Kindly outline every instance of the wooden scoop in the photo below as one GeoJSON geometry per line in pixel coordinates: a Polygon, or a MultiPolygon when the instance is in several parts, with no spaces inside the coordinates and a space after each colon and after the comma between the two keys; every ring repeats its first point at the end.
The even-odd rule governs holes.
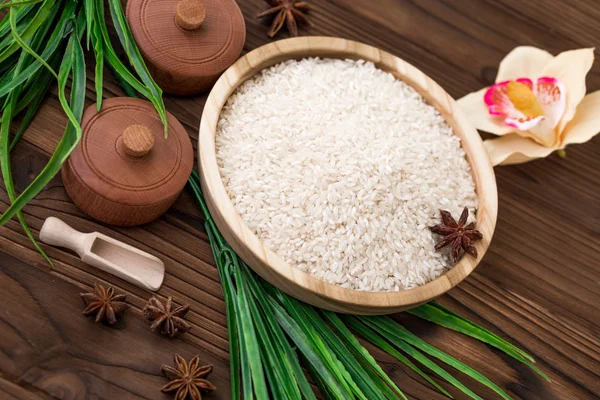
{"type": "Polygon", "coordinates": [[[40,232],[40,241],[50,245],[68,248],[76,252],[84,262],[121,278],[140,287],[155,291],[159,289],[163,281],[165,270],[163,262],[157,258],[147,253],[97,232],[85,234],[75,230],[59,219],[54,217],[48,217],[44,223],[40,232]]]}

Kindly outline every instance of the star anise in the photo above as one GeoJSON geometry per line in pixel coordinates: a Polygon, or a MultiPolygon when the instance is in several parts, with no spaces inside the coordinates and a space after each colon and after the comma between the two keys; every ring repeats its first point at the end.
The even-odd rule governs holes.
{"type": "Polygon", "coordinates": [[[95,284],[94,291],[93,293],[81,293],[80,295],[87,307],[83,310],[83,314],[87,316],[95,314],[95,322],[100,322],[105,320],[110,324],[115,324],[117,320],[115,316],[126,310],[130,306],[125,302],[126,296],[125,294],[115,294],[114,288],[110,287],[106,290],[102,285],[95,284]]]}
{"type": "Polygon", "coordinates": [[[262,12],[257,14],[257,18],[261,18],[275,14],[276,15],[267,33],[270,38],[274,37],[281,28],[286,24],[287,29],[292,36],[298,36],[298,24],[312,26],[305,13],[309,11],[313,8],[305,1],[291,0],[264,0],[272,7],[262,12]]]}
{"type": "Polygon", "coordinates": [[[171,295],[167,299],[166,304],[163,305],[157,298],[153,296],[143,310],[144,315],[149,321],[153,321],[150,327],[153,331],[160,327],[161,329],[161,333],[170,337],[174,337],[178,332],[185,333],[191,329],[191,325],[183,319],[185,315],[189,310],[189,305],[178,306],[174,308],[171,295]]]}
{"type": "Polygon", "coordinates": [[[200,366],[199,356],[193,357],[189,364],[179,355],[175,355],[175,362],[176,368],[165,365],[161,366],[161,371],[171,381],[160,389],[164,393],[176,391],[175,400],[184,400],[189,397],[193,400],[202,400],[202,393],[211,393],[217,389],[212,383],[205,379],[212,371],[212,365],[208,365],[200,366]]]}
{"type": "Polygon", "coordinates": [[[482,239],[482,234],[476,230],[474,221],[465,226],[468,219],[469,211],[466,206],[463,210],[458,222],[454,219],[448,211],[440,210],[443,223],[429,228],[434,233],[445,237],[435,245],[435,249],[438,250],[452,243],[452,255],[455,263],[463,256],[460,253],[461,248],[467,253],[477,259],[477,251],[472,242],[482,239]]]}

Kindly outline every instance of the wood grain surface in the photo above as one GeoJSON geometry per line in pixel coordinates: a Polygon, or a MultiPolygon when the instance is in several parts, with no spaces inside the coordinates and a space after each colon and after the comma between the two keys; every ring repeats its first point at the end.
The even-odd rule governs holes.
{"type": "MultiPolygon", "coordinates": [[[[213,381],[219,389],[206,399],[230,399],[226,323],[221,289],[198,209],[188,192],[184,192],[167,214],[148,225],[132,228],[114,228],[101,225],[84,216],[67,196],[59,176],[25,210],[25,216],[36,236],[45,217],[56,215],[81,232],[99,231],[162,258],[168,272],[159,294],[190,303],[192,330],[181,338],[168,340],[150,331],[139,311],[152,294],[81,263],[75,253],[44,246],[57,265],[51,271],[23,234],[15,220],[0,228],[0,399],[169,399],[158,390],[167,381],[160,375],[160,365],[171,362],[175,352],[187,357],[199,354],[204,362],[214,364],[213,381]],[[80,291],[89,289],[94,282],[116,286],[118,291],[126,292],[132,308],[126,312],[122,323],[113,328],[95,324],[81,315],[80,291]]],[[[489,251],[475,272],[439,300],[442,304],[486,327],[531,353],[554,381],[550,385],[510,359],[473,340],[402,313],[393,317],[424,338],[489,376],[516,399],[563,400],[596,399],[600,397],[600,205],[600,136],[586,144],[568,147],[566,160],[553,156],[523,165],[496,168],[499,198],[498,224],[489,251]]],[[[516,45],[529,44],[544,48],[555,54],[566,49],[600,45],[600,8],[595,0],[412,0],[325,0],[313,1],[317,10],[310,15],[315,27],[300,30],[301,34],[338,36],[361,41],[395,54],[425,72],[456,98],[493,82],[500,59],[516,45]]],[[[22,190],[42,168],[59,139],[66,122],[54,90],[12,156],[17,190],[22,190]]],[[[420,378],[378,350],[372,349],[375,357],[411,399],[444,399],[420,378]]],[[[167,108],[183,123],[195,145],[205,97],[181,98],[165,96],[167,108]]],[[[247,26],[246,52],[267,43],[268,22],[255,21],[254,15],[267,6],[262,0],[239,1],[247,26]]],[[[595,63],[587,79],[588,91],[600,90],[600,62],[595,63]]],[[[106,98],[123,94],[109,73],[104,84],[106,98]]],[[[93,57],[88,54],[88,103],[93,102],[93,57]]],[[[464,378],[484,399],[496,399],[493,393],[464,378]]],[[[7,193],[0,191],[0,210],[7,207],[7,193]]],[[[465,397],[448,387],[458,400],[465,397]]]]}

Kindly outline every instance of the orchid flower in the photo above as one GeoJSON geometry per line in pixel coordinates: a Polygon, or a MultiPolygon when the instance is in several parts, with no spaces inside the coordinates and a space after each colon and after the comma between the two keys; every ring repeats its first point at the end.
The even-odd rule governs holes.
{"type": "Polygon", "coordinates": [[[592,48],[567,51],[554,56],[546,51],[534,47],[522,46],[514,49],[504,58],[500,64],[495,84],[490,87],[471,93],[460,99],[458,103],[465,112],[468,118],[477,129],[501,136],[500,138],[487,140],[484,143],[493,165],[505,165],[522,163],[535,159],[545,157],[555,151],[561,151],[569,144],[586,142],[600,131],[600,90],[586,95],[585,78],[593,63],[594,56],[592,48]]]}

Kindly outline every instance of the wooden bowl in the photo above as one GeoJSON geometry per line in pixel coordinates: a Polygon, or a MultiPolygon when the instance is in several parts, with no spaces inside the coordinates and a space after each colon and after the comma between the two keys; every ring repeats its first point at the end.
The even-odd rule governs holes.
{"type": "Polygon", "coordinates": [[[368,45],[338,38],[320,37],[300,37],[273,42],[248,53],[229,68],[216,83],[207,100],[201,120],[199,139],[199,164],[202,189],[212,216],[224,237],[242,259],[262,277],[283,291],[303,301],[322,308],[340,312],[356,314],[385,314],[405,310],[430,301],[443,294],[466,278],[474,269],[487,250],[494,231],[497,215],[497,191],[493,169],[478,133],[469,123],[453,99],[435,82],[416,68],[391,54],[368,45]],[[389,72],[414,88],[432,105],[437,108],[460,138],[472,171],[478,197],[477,228],[483,233],[483,240],[475,243],[479,256],[477,260],[467,255],[442,276],[418,288],[396,292],[369,292],[347,289],[318,279],[290,265],[262,243],[243,221],[230,200],[221,178],[216,158],[215,143],[215,133],[221,110],[226,101],[238,86],[261,70],[287,59],[298,59],[306,57],[317,57],[347,59],[362,59],[373,62],[378,68],[389,72]]]}

